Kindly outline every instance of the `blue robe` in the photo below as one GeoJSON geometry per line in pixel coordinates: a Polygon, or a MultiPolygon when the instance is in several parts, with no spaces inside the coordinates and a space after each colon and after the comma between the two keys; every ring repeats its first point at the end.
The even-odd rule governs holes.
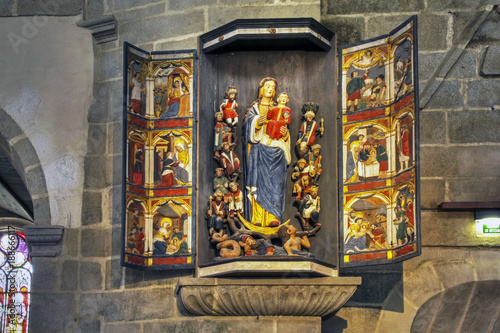
{"type": "MultiPolygon", "coordinates": [[[[283,147],[267,145],[252,139],[255,129],[252,124],[259,116],[258,104],[256,102],[250,109],[247,117],[243,125],[243,166],[245,174],[245,193],[249,195],[249,188],[256,188],[257,199],[256,200],[266,211],[274,215],[282,222],[284,217],[286,192],[286,185],[287,163],[289,165],[290,153],[286,154],[283,147]],[[247,147],[251,145],[250,152],[247,147]]],[[[247,195],[245,197],[245,218],[251,222],[251,205],[247,195]]],[[[264,133],[262,142],[268,142],[268,136],[264,133]]],[[[277,140],[273,140],[277,146],[277,140]]]]}

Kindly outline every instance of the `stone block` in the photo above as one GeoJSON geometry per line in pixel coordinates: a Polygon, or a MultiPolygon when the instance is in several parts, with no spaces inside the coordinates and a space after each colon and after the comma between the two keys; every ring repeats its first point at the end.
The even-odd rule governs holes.
{"type": "Polygon", "coordinates": [[[107,174],[106,176],[107,164],[106,166],[107,161],[106,157],[102,156],[86,156],[84,162],[84,169],[85,173],[84,186],[87,189],[91,188],[94,189],[99,189],[104,188],[107,184],[107,174]]]}
{"type": "Polygon", "coordinates": [[[477,280],[498,280],[500,275],[500,265],[496,264],[496,263],[500,262],[500,252],[497,250],[479,250],[477,251],[473,251],[471,256],[477,275],[477,280]]]}
{"type": "Polygon", "coordinates": [[[404,281],[404,287],[403,291],[405,300],[419,307],[426,302],[429,297],[438,293],[442,291],[443,289],[441,282],[435,272],[430,265],[422,267],[418,270],[408,279],[404,281]]]}
{"type": "Polygon", "coordinates": [[[120,260],[116,259],[111,260],[107,261],[106,266],[106,289],[109,290],[115,290],[121,288],[123,274],[125,270],[121,265],[120,260]]]}
{"type": "Polygon", "coordinates": [[[118,256],[121,254],[122,244],[121,230],[121,226],[117,225],[119,226],[113,226],[112,231],[112,242],[111,244],[112,256],[118,256]]]}
{"type": "Polygon", "coordinates": [[[4,139],[8,141],[13,138],[24,133],[22,129],[19,126],[6,111],[1,108],[0,109],[0,115],[2,119],[0,123],[0,132],[4,139]]]}
{"type": "MultiPolygon", "coordinates": [[[[445,50],[447,47],[446,36],[446,32],[448,28],[448,17],[445,15],[423,14],[418,17],[418,44],[419,51],[434,51],[445,50]]],[[[377,37],[386,34],[390,32],[411,16],[403,14],[402,15],[392,16],[372,16],[367,19],[366,28],[367,26],[365,38],[377,37]]],[[[394,4],[390,2],[383,2],[392,7],[394,4]]]]}
{"type": "Polygon", "coordinates": [[[20,159],[22,164],[25,168],[34,165],[39,164],[40,160],[38,159],[38,155],[33,146],[31,142],[28,138],[24,138],[13,145],[13,150],[20,153],[16,155],[18,155],[20,159]]]}
{"type": "Polygon", "coordinates": [[[107,128],[106,124],[89,124],[89,128],[87,148],[87,155],[102,155],[106,153],[106,142],[107,128]]]}
{"type": "MultiPolygon", "coordinates": [[[[261,5],[272,4],[276,4],[276,1],[272,0],[219,0],[219,4],[228,6],[227,5],[231,6],[238,5],[249,5],[249,4],[257,6],[261,5]]],[[[200,0],[198,0],[199,3],[200,0]]]]}
{"type": "Polygon", "coordinates": [[[80,235],[80,231],[78,229],[66,228],[64,230],[63,244],[62,251],[62,255],[71,257],[75,257],[78,256],[79,245],[79,241],[78,239],[80,235]]]}
{"type": "Polygon", "coordinates": [[[338,332],[347,333],[354,333],[366,331],[366,322],[377,322],[380,313],[380,309],[371,308],[349,307],[343,306],[334,316],[322,318],[322,327],[321,332],[326,333],[338,332]],[[362,322],[357,318],[365,318],[362,322]]]}
{"type": "Polygon", "coordinates": [[[47,196],[44,196],[33,199],[33,206],[34,222],[35,220],[37,225],[50,225],[51,223],[50,206],[49,201],[49,197],[47,196]]]}
{"type": "Polygon", "coordinates": [[[497,93],[500,91],[500,79],[482,79],[484,80],[471,81],[467,82],[467,102],[468,106],[473,107],[489,108],[490,110],[496,106],[500,105],[500,94],[497,93]]]}
{"type": "Polygon", "coordinates": [[[86,192],[86,190],[83,194],[82,219],[82,225],[90,225],[102,222],[102,196],[100,192],[86,192]]]}
{"type": "Polygon", "coordinates": [[[106,257],[110,255],[110,234],[109,230],[105,229],[82,229],[81,234],[81,253],[83,257],[97,257],[101,258],[106,257]]]}
{"type": "Polygon", "coordinates": [[[487,49],[482,60],[480,67],[480,74],[484,76],[494,75],[496,76],[500,75],[500,45],[490,45],[487,49]]]}
{"type": "Polygon", "coordinates": [[[198,37],[196,36],[191,36],[193,37],[185,38],[185,39],[169,41],[165,42],[155,43],[154,48],[157,51],[170,51],[190,49],[197,49],[198,37]]]}
{"type": "Polygon", "coordinates": [[[421,238],[423,246],[474,246],[479,245],[475,232],[474,220],[472,212],[445,212],[421,211],[422,219],[421,223],[422,229],[422,236],[421,238]]]}
{"type": "Polygon", "coordinates": [[[74,16],[80,14],[82,10],[82,1],[76,0],[50,0],[46,1],[42,0],[18,0],[17,7],[17,14],[20,16],[32,16],[36,15],[51,16],[74,16]]]}
{"type": "Polygon", "coordinates": [[[482,145],[482,146],[441,147],[433,147],[427,146],[421,147],[422,177],[477,177],[480,175],[487,175],[487,177],[500,177],[500,171],[497,166],[500,164],[500,154],[498,154],[498,150],[491,147],[482,145]]]}
{"type": "Polygon", "coordinates": [[[116,50],[107,52],[101,52],[97,61],[99,62],[99,72],[98,81],[103,81],[118,78],[122,78],[124,69],[123,66],[123,49],[116,50]]]}
{"type": "Polygon", "coordinates": [[[105,0],[103,1],[90,1],[84,2],[83,12],[83,16],[85,20],[89,20],[99,18],[103,16],[104,16],[105,8],[105,3],[109,0],[105,0]]]}
{"type": "Polygon", "coordinates": [[[63,262],[61,277],[61,290],[77,290],[79,273],[78,272],[78,260],[67,260],[63,262]]]}
{"type": "Polygon", "coordinates": [[[44,173],[41,165],[26,172],[27,187],[32,197],[35,196],[43,195],[47,193],[47,188],[44,173]]]}
{"type": "Polygon", "coordinates": [[[438,70],[442,62],[445,58],[446,54],[445,52],[438,52],[440,53],[423,54],[419,54],[419,61],[418,65],[419,73],[419,80],[425,80],[430,79],[438,70]]]}
{"type": "Polygon", "coordinates": [[[433,111],[427,112],[425,111],[420,113],[420,144],[442,144],[446,143],[446,129],[447,125],[445,112],[433,111]]]}
{"type": "Polygon", "coordinates": [[[97,332],[101,332],[101,323],[99,320],[85,319],[80,319],[78,323],[78,328],[77,333],[86,333],[97,332]]]}
{"type": "Polygon", "coordinates": [[[448,73],[446,77],[448,79],[476,78],[477,76],[477,69],[478,67],[476,58],[476,54],[472,51],[466,49],[461,55],[448,73]]]}
{"type": "Polygon", "coordinates": [[[467,111],[449,112],[448,117],[449,135],[450,143],[480,143],[491,142],[496,143],[500,142],[500,132],[497,130],[500,126],[500,109],[495,111],[488,110],[486,111],[467,111]]]}
{"type": "Polygon", "coordinates": [[[445,200],[445,180],[439,179],[420,179],[421,198],[421,207],[424,209],[436,209],[439,204],[445,200]]]}
{"type": "MultiPolygon", "coordinates": [[[[227,5],[229,4],[215,0],[186,0],[184,1],[178,1],[170,2],[169,5],[168,10],[179,11],[185,10],[188,9],[193,9],[197,7],[205,7],[207,6],[212,7],[217,6],[219,2],[222,6],[222,4],[227,5]]],[[[229,5],[237,4],[237,1],[231,1],[229,5]]]]}
{"type": "Polygon", "coordinates": [[[472,177],[484,176],[491,177],[500,177],[500,169],[497,167],[500,163],[500,154],[498,154],[498,149],[492,149],[492,147],[483,145],[481,146],[473,146],[461,147],[457,149],[457,153],[455,161],[458,162],[458,172],[455,176],[472,177]]]}
{"type": "Polygon", "coordinates": [[[123,122],[115,122],[108,125],[108,139],[107,152],[111,154],[123,154],[123,140],[124,142],[123,133],[123,122]]]}
{"type": "Polygon", "coordinates": [[[474,268],[469,262],[461,261],[451,261],[447,262],[435,263],[434,268],[440,279],[446,289],[454,287],[467,282],[474,281],[474,268]]]}
{"type": "Polygon", "coordinates": [[[434,264],[434,268],[445,288],[448,289],[470,281],[474,281],[474,269],[472,265],[468,262],[464,261],[451,261],[438,263],[434,264]]]}
{"type": "Polygon", "coordinates": [[[144,281],[144,277],[145,271],[129,268],[125,268],[125,287],[128,288],[135,288],[144,281]]]}
{"type": "Polygon", "coordinates": [[[122,154],[112,155],[113,164],[112,173],[113,180],[112,178],[112,184],[115,185],[119,185],[123,183],[123,171],[124,171],[122,167],[123,156],[122,154]]]}
{"type": "Polygon", "coordinates": [[[478,43],[474,41],[475,37],[482,28],[480,27],[485,19],[488,20],[488,13],[481,11],[466,11],[462,12],[460,11],[456,11],[452,13],[453,15],[453,38],[452,40],[454,45],[463,45],[468,44],[469,47],[473,46],[478,43]]]}
{"type": "Polygon", "coordinates": [[[451,179],[448,180],[449,197],[449,201],[453,202],[470,201],[496,201],[500,196],[500,187],[493,185],[498,182],[498,178],[493,178],[483,177],[485,178],[451,179]]]}
{"type": "Polygon", "coordinates": [[[386,303],[387,305],[385,310],[381,311],[377,324],[377,331],[382,332],[410,332],[412,321],[407,318],[413,319],[417,311],[414,307],[414,305],[411,301],[407,301],[405,297],[399,293],[393,293],[387,300],[386,303]],[[398,307],[391,306],[398,303],[398,307]]]}
{"type": "MultiPolygon", "coordinates": [[[[110,120],[122,120],[123,114],[123,80],[114,80],[95,84],[94,87],[94,101],[89,110],[89,123],[106,123],[110,120]]],[[[120,59],[120,65],[124,64],[120,59]]]]}
{"type": "Polygon", "coordinates": [[[205,16],[203,10],[194,10],[186,14],[166,15],[158,17],[144,19],[139,21],[134,21],[120,25],[120,45],[125,41],[134,44],[141,44],[146,42],[192,34],[197,34],[202,33],[205,29],[205,16]],[[189,24],[179,24],[179,22],[189,22],[189,24]]]}
{"type": "Polygon", "coordinates": [[[462,249],[453,248],[433,247],[427,247],[423,246],[422,249],[422,254],[409,260],[404,261],[403,266],[405,274],[405,279],[411,276],[415,270],[419,269],[419,267],[423,265],[428,264],[452,261],[466,261],[470,256],[469,252],[462,249]]]}
{"type": "Polygon", "coordinates": [[[427,109],[450,109],[459,108],[463,107],[464,103],[464,99],[460,91],[461,87],[461,83],[458,81],[443,81],[434,93],[434,95],[430,98],[429,103],[424,107],[427,109]]]}
{"type": "Polygon", "coordinates": [[[29,325],[29,332],[70,332],[76,330],[77,322],[73,309],[75,308],[75,295],[71,293],[35,293],[31,293],[31,307],[29,325]]]}
{"type": "Polygon", "coordinates": [[[456,158],[448,158],[457,153],[457,147],[438,147],[422,146],[420,149],[421,171],[421,177],[440,177],[438,178],[456,176],[458,172],[458,160],[456,158]]]}
{"type": "Polygon", "coordinates": [[[353,43],[358,42],[364,39],[365,23],[365,19],[360,17],[335,17],[330,17],[324,20],[322,20],[322,24],[334,32],[335,32],[336,42],[338,46],[348,45],[353,43]]]}
{"type": "Polygon", "coordinates": [[[94,262],[81,262],[80,267],[80,285],[81,289],[85,291],[92,290],[102,290],[102,268],[100,263],[94,262]]]}
{"type": "MultiPolygon", "coordinates": [[[[201,333],[220,332],[239,332],[243,333],[262,332],[277,332],[275,328],[276,321],[275,317],[261,317],[208,317],[186,318],[164,321],[153,322],[144,324],[144,330],[150,332],[197,332],[201,333]]],[[[299,332],[298,330],[291,332],[299,332]]],[[[288,317],[280,317],[283,318],[290,318],[288,317]]]]}
{"type": "Polygon", "coordinates": [[[142,19],[147,18],[152,16],[156,16],[165,12],[166,7],[165,3],[155,3],[148,6],[138,8],[131,10],[116,12],[113,13],[118,22],[123,23],[130,21],[142,19]]]}
{"type": "MultiPolygon", "coordinates": [[[[106,333],[132,333],[141,332],[141,324],[139,323],[116,323],[111,324],[106,324],[104,331],[106,333]]],[[[156,331],[159,332],[161,331],[156,331]]]]}
{"type": "Polygon", "coordinates": [[[215,29],[236,19],[253,19],[276,18],[285,18],[289,17],[300,18],[312,17],[319,21],[320,17],[320,9],[319,3],[317,6],[297,4],[299,5],[268,6],[228,7],[217,8],[213,7],[208,9],[208,18],[209,30],[215,29]]]}
{"type": "Polygon", "coordinates": [[[57,264],[53,260],[42,258],[33,258],[32,260],[33,268],[32,287],[35,292],[46,289],[53,289],[57,278],[58,270],[57,264]]]}
{"type": "Polygon", "coordinates": [[[135,7],[139,7],[162,1],[163,0],[113,0],[114,4],[114,10],[117,11],[126,10],[131,9],[135,7]]]}
{"type": "Polygon", "coordinates": [[[13,16],[14,10],[14,0],[4,0],[0,5],[0,17],[8,17],[13,16]]]}
{"type": "Polygon", "coordinates": [[[119,186],[113,186],[112,191],[112,208],[111,215],[112,223],[115,227],[116,225],[121,226],[122,224],[122,204],[123,206],[122,197],[122,186],[118,185],[119,186]]]}
{"type": "Polygon", "coordinates": [[[397,0],[390,2],[372,0],[370,1],[357,1],[355,2],[347,0],[326,0],[327,14],[332,14],[336,15],[345,14],[355,14],[378,13],[403,12],[419,11],[425,8],[425,2],[422,0],[397,0]]]}
{"type": "MultiPolygon", "coordinates": [[[[154,288],[146,290],[127,290],[122,292],[116,293],[107,292],[103,293],[86,293],[81,295],[81,299],[79,311],[80,315],[89,317],[102,316],[106,322],[133,321],[143,320],[162,319],[174,317],[178,317],[173,288],[154,288]]],[[[154,332],[150,330],[144,330],[147,332],[154,332]]]]}
{"type": "Polygon", "coordinates": [[[497,0],[483,0],[479,1],[475,0],[441,0],[439,1],[432,1],[427,3],[427,9],[434,11],[452,10],[457,9],[475,9],[480,6],[491,5],[499,4],[497,0]]]}
{"type": "Polygon", "coordinates": [[[500,12],[493,10],[489,14],[483,23],[475,33],[470,42],[469,46],[485,45],[498,44],[500,41],[500,30],[498,27],[500,23],[500,12]]]}

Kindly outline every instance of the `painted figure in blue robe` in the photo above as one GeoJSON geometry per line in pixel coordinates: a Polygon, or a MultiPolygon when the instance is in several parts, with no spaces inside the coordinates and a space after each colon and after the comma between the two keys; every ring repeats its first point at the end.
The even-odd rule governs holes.
{"type": "Polygon", "coordinates": [[[173,83],[168,93],[168,100],[166,108],[168,110],[159,118],[166,119],[178,116],[180,107],[180,100],[182,93],[181,87],[182,81],[180,77],[176,77],[173,79],[173,83]]]}
{"type": "Polygon", "coordinates": [[[256,226],[269,227],[278,226],[283,220],[284,216],[286,192],[286,179],[287,165],[291,162],[290,145],[290,136],[286,126],[281,127],[282,135],[281,139],[272,139],[266,133],[268,111],[274,107],[273,99],[277,88],[277,81],[272,78],[265,78],[260,82],[259,93],[259,99],[253,103],[247,112],[243,126],[243,162],[245,177],[246,200],[245,205],[245,218],[256,226]]]}

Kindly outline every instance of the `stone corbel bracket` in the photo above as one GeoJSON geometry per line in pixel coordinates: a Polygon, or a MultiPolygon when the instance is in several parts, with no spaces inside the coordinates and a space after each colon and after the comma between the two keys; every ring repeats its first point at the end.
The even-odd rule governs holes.
{"type": "Polygon", "coordinates": [[[30,257],[53,257],[58,256],[61,252],[64,227],[60,226],[24,226],[24,232],[29,251],[30,257]]]}
{"type": "Polygon", "coordinates": [[[329,277],[325,278],[293,279],[257,279],[253,280],[202,278],[181,278],[177,286],[177,291],[184,306],[191,314],[203,316],[314,316],[320,317],[327,315],[341,308],[349,299],[361,283],[361,277],[329,277]]]}
{"type": "Polygon", "coordinates": [[[117,22],[113,14],[108,16],[104,16],[94,19],[87,20],[76,23],[80,27],[88,29],[91,31],[93,37],[97,44],[105,43],[116,40],[118,38],[117,27],[117,22]]]}

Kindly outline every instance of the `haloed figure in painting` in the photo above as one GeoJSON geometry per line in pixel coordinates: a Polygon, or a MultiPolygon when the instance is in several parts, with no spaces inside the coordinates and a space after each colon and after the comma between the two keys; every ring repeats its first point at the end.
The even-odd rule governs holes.
{"type": "Polygon", "coordinates": [[[277,81],[272,78],[265,78],[260,82],[259,93],[259,99],[253,103],[247,112],[243,127],[243,141],[245,174],[248,202],[245,211],[247,219],[251,219],[251,223],[257,226],[277,226],[283,221],[285,206],[287,165],[291,162],[290,147],[290,136],[286,126],[280,126],[281,139],[272,139],[266,132],[266,122],[268,112],[275,107],[273,100],[277,87],[277,81]]]}

